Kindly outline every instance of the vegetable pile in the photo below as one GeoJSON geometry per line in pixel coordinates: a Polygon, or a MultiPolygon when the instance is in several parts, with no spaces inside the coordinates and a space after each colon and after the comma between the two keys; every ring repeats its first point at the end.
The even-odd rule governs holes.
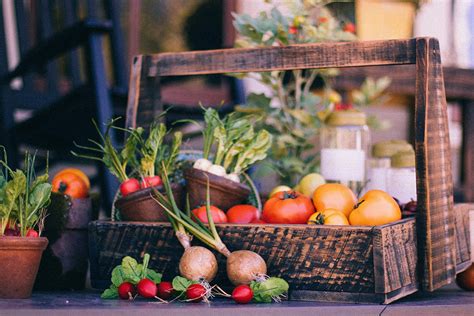
{"type": "Polygon", "coordinates": [[[3,152],[3,158],[0,163],[0,236],[40,237],[42,231],[46,214],[46,208],[50,201],[52,187],[48,182],[48,170],[46,169],[45,173],[39,176],[36,175],[34,168],[36,156],[28,153],[25,154],[24,166],[23,170],[18,169],[14,171],[8,166],[5,149],[2,146],[3,152]]]}
{"type": "Polygon", "coordinates": [[[212,108],[204,109],[204,114],[205,126],[203,132],[203,158],[199,159],[195,162],[193,167],[228,179],[236,182],[240,182],[240,175],[253,164],[266,158],[268,149],[270,148],[272,140],[270,133],[264,129],[256,132],[253,127],[254,117],[249,115],[241,115],[235,112],[229,114],[221,120],[216,110],[212,108]],[[216,143],[215,147],[211,146],[216,143]]]}

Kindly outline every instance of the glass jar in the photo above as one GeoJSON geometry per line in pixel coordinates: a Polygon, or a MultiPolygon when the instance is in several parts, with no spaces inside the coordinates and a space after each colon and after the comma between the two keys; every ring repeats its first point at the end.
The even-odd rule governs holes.
{"type": "Polygon", "coordinates": [[[387,192],[392,196],[398,199],[400,204],[406,204],[412,200],[417,201],[416,182],[415,155],[414,149],[411,150],[401,151],[391,157],[391,167],[389,172],[387,192]]]}
{"type": "Polygon", "coordinates": [[[321,145],[321,175],[329,182],[335,182],[343,184],[352,189],[356,194],[361,192],[365,182],[366,156],[370,140],[370,132],[366,122],[366,115],[362,112],[351,110],[332,112],[321,129],[320,137],[321,145]]]}
{"type": "Polygon", "coordinates": [[[367,184],[364,191],[374,190],[380,190],[387,191],[389,170],[391,166],[391,157],[400,151],[412,149],[411,145],[404,140],[389,140],[379,142],[373,145],[372,150],[372,157],[368,161],[367,184]]]}

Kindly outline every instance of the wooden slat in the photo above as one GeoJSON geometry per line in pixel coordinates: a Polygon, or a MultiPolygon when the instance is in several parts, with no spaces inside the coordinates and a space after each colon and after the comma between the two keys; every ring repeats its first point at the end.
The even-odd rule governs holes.
{"type": "Polygon", "coordinates": [[[154,67],[149,70],[149,76],[172,76],[237,72],[253,72],[279,70],[338,67],[349,67],[379,65],[392,65],[411,64],[415,63],[415,40],[391,40],[389,41],[347,42],[337,43],[324,43],[265,48],[216,50],[175,53],[166,53],[151,55],[154,67]]]}
{"type": "Polygon", "coordinates": [[[417,53],[416,67],[417,71],[415,121],[415,143],[416,157],[418,206],[417,215],[419,250],[418,254],[420,259],[423,289],[432,291],[453,281],[455,274],[454,226],[453,203],[453,186],[452,179],[446,102],[438,41],[434,39],[418,38],[416,47],[417,53]]]}
{"type": "Polygon", "coordinates": [[[459,273],[471,264],[471,251],[470,224],[470,219],[469,212],[474,210],[474,204],[462,203],[464,204],[456,204],[454,207],[455,226],[456,246],[456,272],[459,273]]]}

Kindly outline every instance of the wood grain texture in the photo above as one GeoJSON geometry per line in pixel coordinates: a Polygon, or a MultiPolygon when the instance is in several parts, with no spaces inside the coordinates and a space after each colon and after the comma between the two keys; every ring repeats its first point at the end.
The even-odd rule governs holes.
{"type": "Polygon", "coordinates": [[[456,274],[466,269],[471,263],[471,241],[470,234],[473,232],[470,232],[470,221],[469,212],[474,210],[474,204],[462,203],[464,204],[455,204],[454,208],[455,224],[456,248],[456,274]]]}
{"type": "Polygon", "coordinates": [[[418,284],[418,279],[416,267],[418,258],[417,255],[416,229],[415,221],[413,220],[395,225],[386,225],[374,228],[374,258],[375,290],[376,293],[388,293],[414,284],[418,284]]]}
{"type": "MultiPolygon", "coordinates": [[[[414,239],[414,218],[400,221],[379,229],[370,227],[350,227],[291,225],[218,225],[219,234],[230,250],[247,249],[257,252],[266,260],[269,275],[281,277],[290,283],[292,291],[314,291],[356,293],[375,293],[376,282],[374,272],[374,247],[380,247],[372,241],[377,237],[376,229],[383,232],[385,242],[377,253],[383,252],[385,258],[402,254],[412,258],[416,258],[415,246],[408,245],[403,249],[403,244],[409,244],[409,239],[414,239]],[[405,233],[408,237],[391,235],[405,233]]],[[[91,281],[94,287],[108,286],[112,269],[127,255],[138,258],[146,252],[151,254],[151,267],[163,273],[167,279],[178,274],[177,266],[183,250],[174,235],[172,228],[167,223],[115,222],[96,221],[90,224],[91,281]]],[[[215,283],[225,287],[230,285],[225,274],[225,258],[218,254],[219,270],[215,283]]],[[[381,293],[386,294],[406,286],[416,287],[416,279],[412,284],[406,282],[411,277],[402,277],[403,281],[398,287],[385,287],[390,291],[381,293]]],[[[400,271],[407,270],[410,275],[414,273],[416,265],[408,260],[405,264],[412,263],[400,271]]],[[[392,273],[393,266],[387,266],[380,269],[392,273]]],[[[384,260],[377,263],[387,265],[388,260],[384,260]]]]}
{"type": "MultiPolygon", "coordinates": [[[[467,200],[465,201],[474,202],[474,100],[463,102],[463,114],[462,112],[463,120],[463,149],[464,155],[462,164],[463,176],[464,194],[467,200]]],[[[473,85],[467,89],[471,90],[469,91],[474,91],[473,85]]]]}
{"type": "Polygon", "coordinates": [[[387,41],[348,42],[294,45],[279,47],[243,49],[231,49],[187,52],[177,53],[163,53],[149,56],[153,59],[153,67],[149,69],[149,76],[171,76],[226,73],[235,72],[251,72],[316,68],[365,66],[374,65],[390,65],[411,64],[415,63],[415,40],[389,40],[387,41]]]}
{"type": "Polygon", "coordinates": [[[416,66],[417,72],[415,118],[415,143],[416,159],[418,208],[417,213],[419,256],[421,267],[420,271],[423,289],[432,291],[453,281],[455,274],[454,225],[453,204],[453,191],[446,101],[438,40],[433,39],[419,38],[417,42],[416,66]]]}

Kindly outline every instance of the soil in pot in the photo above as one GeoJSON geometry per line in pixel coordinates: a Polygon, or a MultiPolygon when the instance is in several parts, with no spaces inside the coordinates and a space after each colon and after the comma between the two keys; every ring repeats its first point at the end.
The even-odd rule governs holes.
{"type": "MultiPolygon", "coordinates": [[[[168,218],[165,212],[162,208],[152,197],[152,188],[147,188],[131,193],[124,197],[119,198],[115,203],[115,207],[120,211],[121,220],[128,221],[162,222],[167,222],[168,218]]],[[[182,207],[183,195],[183,187],[178,184],[172,184],[173,195],[179,207],[182,207]]],[[[164,188],[160,186],[158,189],[161,193],[165,193],[164,188]]]]}
{"type": "Polygon", "coordinates": [[[0,298],[17,299],[26,298],[30,297],[36,277],[43,252],[48,243],[47,238],[41,237],[0,237],[0,280],[2,280],[3,286],[0,286],[0,298]]]}
{"type": "Polygon", "coordinates": [[[209,183],[211,204],[225,211],[234,205],[241,204],[246,202],[251,192],[250,188],[246,185],[197,169],[193,168],[185,169],[184,175],[186,182],[186,188],[189,197],[191,209],[204,205],[206,201],[207,182],[209,178],[209,183]]]}

